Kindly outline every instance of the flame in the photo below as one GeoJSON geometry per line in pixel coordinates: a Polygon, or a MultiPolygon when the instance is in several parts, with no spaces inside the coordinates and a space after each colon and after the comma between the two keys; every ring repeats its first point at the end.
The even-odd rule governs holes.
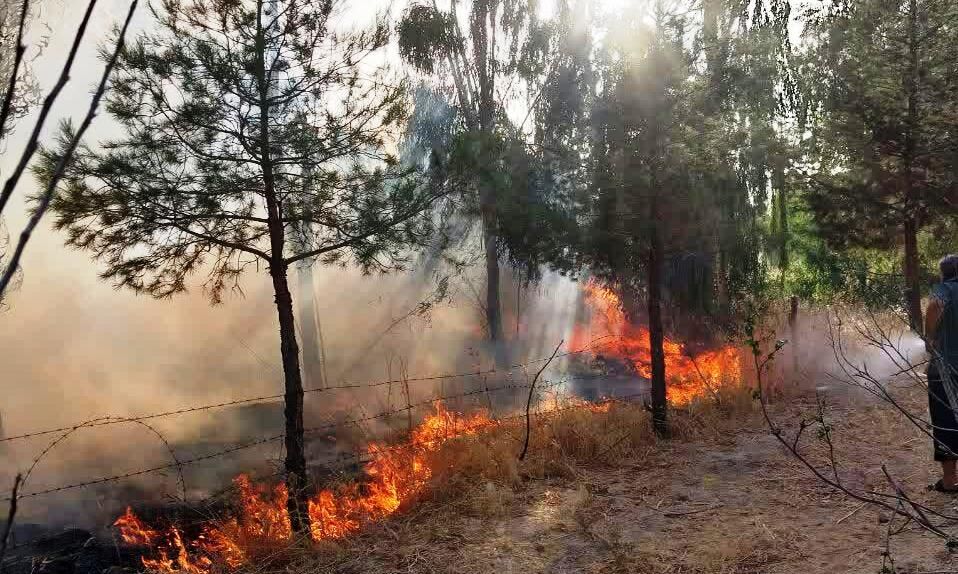
{"type": "MultiPolygon", "coordinates": [[[[651,336],[647,327],[635,325],[627,320],[620,298],[613,290],[590,280],[583,285],[584,298],[590,309],[592,317],[588,325],[575,327],[572,338],[572,348],[586,348],[596,333],[606,333],[614,337],[614,341],[603,348],[603,354],[625,361],[632,366],[639,375],[646,378],[651,378],[651,336]]],[[[668,399],[674,405],[684,405],[728,383],[740,381],[741,371],[737,347],[730,345],[716,350],[704,352],[694,356],[687,352],[683,344],[665,338],[663,345],[668,386],[668,399]]]]}
{"type": "Polygon", "coordinates": [[[160,532],[146,526],[133,512],[131,507],[127,507],[125,513],[115,520],[114,526],[118,527],[121,533],[121,537],[125,543],[138,546],[152,546],[161,535],[160,532]]]}
{"type": "MultiPolygon", "coordinates": [[[[395,513],[423,492],[433,474],[428,457],[452,438],[474,434],[495,423],[484,412],[466,416],[451,412],[437,402],[433,413],[411,432],[409,443],[398,447],[374,442],[365,448],[370,459],[364,468],[369,481],[363,484],[352,483],[320,491],[307,502],[311,536],[314,541],[341,539],[361,529],[364,525],[395,513]]],[[[155,548],[155,556],[141,559],[148,570],[169,574],[209,574],[218,563],[234,569],[250,562],[258,553],[291,540],[292,532],[287,508],[288,492],[283,484],[270,488],[252,483],[248,476],[240,475],[234,480],[239,500],[236,516],[205,526],[195,540],[184,542],[182,532],[174,525],[161,532],[145,525],[129,508],[114,523],[126,543],[155,548]]]]}

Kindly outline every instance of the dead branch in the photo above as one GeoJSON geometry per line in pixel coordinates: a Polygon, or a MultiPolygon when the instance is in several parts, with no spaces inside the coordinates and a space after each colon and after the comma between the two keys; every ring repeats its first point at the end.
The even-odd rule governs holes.
{"type": "Polygon", "coordinates": [[[63,88],[69,80],[69,75],[80,45],[97,0],[89,0],[86,10],[75,35],[74,40],[57,82],[47,95],[41,108],[39,115],[25,149],[13,173],[7,180],[0,194],[0,213],[2,213],[13,191],[39,145],[39,138],[50,111],[63,88]]]}
{"type": "MultiPolygon", "coordinates": [[[[19,265],[20,259],[33,231],[49,207],[56,190],[77,147],[96,114],[101,100],[106,91],[109,78],[118,58],[124,47],[127,32],[139,0],[132,0],[128,13],[117,39],[115,48],[105,68],[87,113],[55,168],[41,196],[40,200],[21,234],[13,254],[0,279],[0,294],[4,293],[19,265]]],[[[96,0],[91,0],[89,4],[58,82],[45,99],[40,115],[29,141],[14,172],[7,181],[0,197],[0,211],[1,213],[27,165],[37,149],[40,132],[54,101],[68,80],[70,71],[96,0]]]]}
{"type": "Polygon", "coordinates": [[[521,462],[527,454],[531,431],[531,416],[530,412],[532,400],[534,393],[537,380],[554,359],[565,340],[561,340],[556,347],[553,353],[543,366],[539,370],[535,376],[530,386],[525,413],[526,425],[524,442],[522,450],[518,458],[521,462]]]}
{"type": "Polygon", "coordinates": [[[0,573],[3,572],[4,566],[3,566],[9,539],[11,534],[17,510],[17,505],[19,490],[22,480],[21,474],[17,474],[12,491],[7,519],[4,529],[3,537],[0,540],[0,573]]]}
{"type": "Polygon", "coordinates": [[[11,75],[8,84],[7,90],[0,109],[0,140],[5,135],[6,123],[9,117],[16,91],[17,81],[22,60],[26,50],[26,47],[23,41],[24,31],[29,9],[29,0],[24,0],[22,6],[18,28],[15,52],[11,75]]]}
{"type": "MultiPolygon", "coordinates": [[[[786,437],[784,431],[774,422],[768,409],[764,385],[764,373],[768,365],[784,345],[780,344],[764,358],[753,333],[749,333],[749,343],[751,347],[756,375],[761,412],[770,431],[779,443],[817,478],[825,484],[859,502],[877,506],[917,524],[922,528],[949,541],[953,538],[929,519],[927,515],[935,515],[950,521],[958,520],[958,517],[947,517],[925,506],[913,501],[903,491],[898,488],[894,494],[881,493],[872,491],[857,492],[845,485],[837,471],[837,465],[832,451],[830,449],[830,460],[834,478],[827,476],[801,453],[797,440],[793,442],[786,437]],[[914,511],[907,510],[905,504],[914,511]]],[[[825,430],[824,435],[826,442],[831,442],[830,433],[825,430]]],[[[823,427],[827,430],[827,423],[820,416],[823,427]]]]}

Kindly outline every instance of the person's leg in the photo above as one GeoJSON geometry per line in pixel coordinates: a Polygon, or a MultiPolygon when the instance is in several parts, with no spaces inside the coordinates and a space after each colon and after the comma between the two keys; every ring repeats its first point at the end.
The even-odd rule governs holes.
{"type": "Polygon", "coordinates": [[[958,474],[956,474],[956,460],[943,460],[941,463],[943,475],[942,481],[946,488],[954,488],[958,487],[958,474]]]}

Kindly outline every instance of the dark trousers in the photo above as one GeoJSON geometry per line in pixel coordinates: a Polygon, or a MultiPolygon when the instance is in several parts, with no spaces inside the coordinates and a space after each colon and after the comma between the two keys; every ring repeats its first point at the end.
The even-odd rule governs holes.
{"type": "MultiPolygon", "coordinates": [[[[936,361],[932,361],[927,372],[929,401],[929,409],[935,442],[934,447],[934,460],[941,461],[958,460],[958,420],[955,412],[950,406],[939,369],[936,361]]],[[[952,378],[958,378],[958,373],[954,373],[952,378]]]]}

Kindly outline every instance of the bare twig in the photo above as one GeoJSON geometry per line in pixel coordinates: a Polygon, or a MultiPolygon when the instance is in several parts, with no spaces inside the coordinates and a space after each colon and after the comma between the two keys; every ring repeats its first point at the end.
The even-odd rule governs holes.
{"type": "Polygon", "coordinates": [[[73,43],[57,82],[45,98],[33,130],[22,155],[13,173],[7,180],[0,194],[0,213],[2,213],[13,191],[39,145],[39,138],[53,104],[68,81],[71,69],[97,0],[90,0],[86,10],[75,35],[73,43]]]}
{"type": "Polygon", "coordinates": [[[18,494],[20,485],[22,481],[21,475],[17,473],[12,491],[7,519],[4,529],[3,536],[0,540],[0,574],[4,570],[3,565],[8,543],[12,530],[17,509],[18,494]]]}
{"type": "Polygon", "coordinates": [[[26,21],[28,16],[29,4],[29,0],[23,0],[17,34],[15,54],[10,78],[8,84],[7,90],[0,109],[0,140],[4,135],[6,126],[15,96],[19,70],[26,48],[23,39],[26,21]]]}
{"type": "Polygon", "coordinates": [[[668,510],[662,511],[662,515],[666,517],[673,518],[697,514],[721,508],[725,505],[719,503],[696,509],[686,510],[668,510]]]}
{"type": "Polygon", "coordinates": [[[858,506],[854,509],[843,516],[835,522],[835,525],[840,524],[857,513],[868,505],[863,502],[858,506]]]}
{"type": "MultiPolygon", "coordinates": [[[[108,81],[117,60],[125,45],[125,37],[139,0],[132,0],[126,19],[118,37],[115,49],[108,61],[87,113],[52,173],[38,204],[21,234],[15,250],[0,280],[0,295],[2,295],[18,267],[20,258],[33,231],[49,207],[58,185],[80,141],[96,114],[101,99],[106,91],[108,81]]],[[[38,128],[42,127],[42,123],[48,110],[48,105],[51,95],[47,96],[40,120],[15,172],[7,182],[3,190],[4,198],[0,198],[0,211],[16,184],[23,170],[37,148],[38,128]]],[[[57,93],[68,78],[69,70],[79,44],[95,0],[91,0],[88,10],[74,44],[60,80],[54,89],[57,93]]]]}
{"type": "Polygon", "coordinates": [[[531,431],[531,417],[530,412],[532,400],[534,394],[536,382],[543,372],[551,363],[558,353],[564,341],[563,339],[556,347],[553,353],[546,363],[541,367],[535,376],[530,386],[525,412],[526,424],[524,443],[522,450],[518,458],[521,462],[527,454],[531,431]]]}
{"type": "MultiPolygon", "coordinates": [[[[931,514],[946,519],[950,518],[909,499],[886,472],[886,476],[895,490],[894,495],[872,491],[856,492],[845,485],[838,473],[834,455],[829,454],[834,477],[828,476],[800,452],[797,441],[793,442],[787,439],[782,428],[775,424],[768,410],[765,394],[763,375],[768,364],[783,347],[778,345],[775,350],[764,358],[754,335],[750,332],[749,337],[754,361],[762,415],[772,434],[787,450],[794,457],[822,482],[859,502],[878,506],[915,523],[924,529],[947,540],[952,540],[951,536],[930,520],[927,515],[931,514]],[[914,512],[906,510],[906,503],[914,512]]],[[[830,433],[825,432],[824,440],[830,441],[830,433]]],[[[820,419],[822,426],[827,429],[827,423],[820,419]]]]}

